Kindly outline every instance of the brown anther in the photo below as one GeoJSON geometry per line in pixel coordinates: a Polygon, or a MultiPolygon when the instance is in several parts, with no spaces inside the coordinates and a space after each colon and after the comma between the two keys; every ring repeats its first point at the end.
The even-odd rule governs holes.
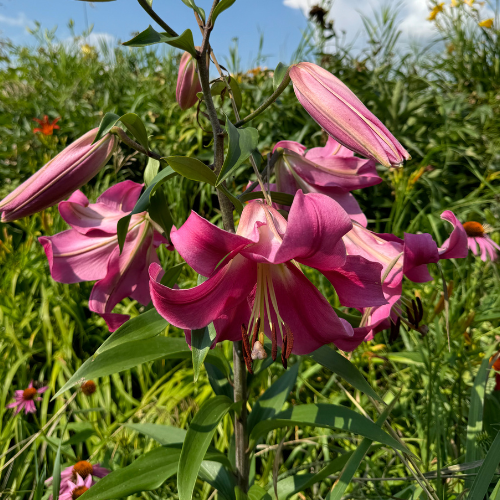
{"type": "Polygon", "coordinates": [[[417,329],[418,329],[419,323],[419,316],[420,316],[417,304],[415,300],[412,300],[412,313],[414,320],[414,324],[416,328],[417,329]]]}
{"type": "Polygon", "coordinates": [[[401,319],[402,318],[398,317],[395,323],[391,321],[391,323],[389,339],[390,342],[395,342],[399,336],[401,323],[401,319]]]}
{"type": "Polygon", "coordinates": [[[285,324],[286,336],[287,340],[285,356],[287,360],[290,356],[292,352],[294,342],[294,338],[293,333],[290,328],[287,324],[285,324]]]}
{"type": "Polygon", "coordinates": [[[23,399],[26,400],[33,400],[37,394],[37,389],[33,387],[28,387],[30,388],[26,388],[23,392],[23,399]]]}
{"type": "Polygon", "coordinates": [[[286,356],[287,346],[287,335],[286,330],[283,338],[283,342],[281,356],[282,364],[285,369],[287,369],[287,360],[286,356]]]}
{"type": "Polygon", "coordinates": [[[418,308],[419,316],[419,320],[420,322],[423,318],[424,314],[423,305],[421,299],[417,295],[416,300],[418,308]]]}
{"type": "Polygon", "coordinates": [[[78,461],[73,467],[73,471],[75,475],[77,474],[81,476],[83,480],[93,473],[93,466],[87,461],[78,461]]]}
{"type": "Polygon", "coordinates": [[[91,380],[87,380],[81,387],[82,392],[87,396],[89,396],[96,392],[96,384],[91,380]]]}
{"type": "Polygon", "coordinates": [[[73,500],[74,500],[82,496],[88,489],[88,487],[84,486],[79,486],[72,491],[71,495],[73,500]]]}
{"type": "Polygon", "coordinates": [[[251,352],[249,343],[247,330],[246,325],[242,324],[241,329],[242,333],[243,355],[246,366],[249,373],[253,373],[252,366],[251,352]]]}
{"type": "Polygon", "coordinates": [[[412,311],[408,306],[406,309],[409,323],[413,326],[414,324],[415,326],[415,320],[413,316],[412,311]]]}
{"type": "Polygon", "coordinates": [[[276,327],[274,323],[273,323],[271,328],[272,346],[272,357],[273,361],[276,361],[277,355],[277,342],[276,327]]]}
{"type": "Polygon", "coordinates": [[[252,338],[252,348],[254,347],[256,340],[257,342],[258,335],[260,328],[260,316],[256,321],[254,327],[252,338]]]}
{"type": "Polygon", "coordinates": [[[483,226],[479,222],[473,221],[468,221],[463,224],[463,226],[466,232],[467,236],[472,237],[480,237],[484,235],[485,231],[483,226]]]}

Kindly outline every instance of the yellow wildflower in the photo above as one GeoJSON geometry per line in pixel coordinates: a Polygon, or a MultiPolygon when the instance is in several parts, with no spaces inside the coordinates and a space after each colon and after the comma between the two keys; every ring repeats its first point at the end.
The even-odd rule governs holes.
{"type": "Polygon", "coordinates": [[[451,0],[451,6],[454,7],[458,7],[460,3],[459,0],[451,0]]]}
{"type": "Polygon", "coordinates": [[[489,18],[489,19],[484,20],[479,23],[479,26],[485,28],[492,28],[494,19],[493,18],[489,18]]]}
{"type": "Polygon", "coordinates": [[[437,4],[432,10],[429,15],[428,20],[431,21],[435,20],[436,16],[441,12],[442,12],[445,4],[444,3],[437,4]]]}
{"type": "Polygon", "coordinates": [[[473,5],[475,0],[464,0],[466,4],[467,3],[471,8],[473,5]]]}

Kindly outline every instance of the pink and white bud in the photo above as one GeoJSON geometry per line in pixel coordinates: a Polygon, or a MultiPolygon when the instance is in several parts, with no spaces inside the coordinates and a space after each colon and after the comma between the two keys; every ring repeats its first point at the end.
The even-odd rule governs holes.
{"type": "Polygon", "coordinates": [[[96,128],[90,131],[66,148],[0,202],[1,222],[8,222],[32,215],[56,204],[70,195],[89,181],[106,165],[114,150],[117,140],[114,135],[108,134],[96,143],[92,144],[98,130],[96,128]]]}
{"type": "Polygon", "coordinates": [[[374,160],[387,167],[400,165],[405,160],[410,158],[409,154],[375,115],[373,115],[349,88],[341,81],[326,70],[312,63],[302,62],[292,66],[289,74],[293,84],[295,93],[300,103],[311,116],[328,134],[345,147],[363,156],[374,160]]]}
{"type": "Polygon", "coordinates": [[[182,110],[189,109],[197,103],[198,99],[196,94],[202,90],[198,73],[196,69],[196,60],[186,51],[181,58],[176,89],[176,100],[182,110]]]}

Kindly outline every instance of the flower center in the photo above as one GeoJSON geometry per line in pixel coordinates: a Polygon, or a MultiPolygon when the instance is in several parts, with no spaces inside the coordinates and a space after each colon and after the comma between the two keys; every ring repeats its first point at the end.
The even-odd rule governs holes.
{"type": "Polygon", "coordinates": [[[33,387],[29,388],[28,388],[23,391],[23,399],[26,400],[33,400],[37,393],[37,390],[33,387]]]}
{"type": "Polygon", "coordinates": [[[248,330],[246,325],[242,325],[243,354],[248,371],[252,374],[252,361],[255,359],[262,359],[267,356],[263,348],[264,342],[265,317],[269,322],[269,326],[271,331],[272,349],[272,357],[274,362],[277,356],[278,334],[282,342],[282,364],[286,370],[287,365],[287,361],[293,349],[293,334],[288,326],[280,316],[276,297],[272,280],[271,265],[267,264],[257,264],[257,282],[255,295],[248,330]],[[271,313],[272,308],[277,321],[278,331],[273,321],[271,313]]]}
{"type": "Polygon", "coordinates": [[[480,237],[484,236],[485,231],[483,225],[475,221],[468,221],[463,224],[463,226],[467,234],[467,236],[472,237],[480,237]]]}
{"type": "Polygon", "coordinates": [[[72,498],[73,500],[78,498],[84,494],[88,489],[88,487],[84,486],[79,486],[72,491],[72,498]]]}
{"type": "Polygon", "coordinates": [[[74,475],[78,474],[84,479],[93,473],[93,466],[87,461],[79,461],[74,465],[73,469],[74,475]]]}
{"type": "Polygon", "coordinates": [[[81,386],[81,388],[82,392],[87,396],[89,396],[96,392],[96,384],[91,380],[87,381],[81,386]]]}

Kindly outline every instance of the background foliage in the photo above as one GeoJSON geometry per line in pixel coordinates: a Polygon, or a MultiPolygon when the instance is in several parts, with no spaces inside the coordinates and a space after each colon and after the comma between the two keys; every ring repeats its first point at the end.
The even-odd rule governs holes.
{"type": "MultiPolygon", "coordinates": [[[[401,171],[380,170],[385,182],[356,194],[374,230],[402,235],[406,231],[431,232],[440,244],[449,232],[438,216],[444,209],[452,209],[462,221],[477,220],[499,230],[500,90],[500,52],[498,31],[478,28],[475,10],[462,6],[437,18],[437,44],[407,51],[399,44],[396,17],[387,9],[364,23],[370,42],[361,53],[342,45],[323,25],[312,25],[295,57],[315,59],[344,81],[402,142],[414,158],[401,171]]],[[[385,331],[349,356],[386,403],[399,394],[390,418],[392,426],[419,460],[440,498],[457,498],[463,490],[464,474],[478,471],[456,471],[444,480],[435,473],[446,466],[467,461],[466,442],[473,439],[475,459],[483,459],[500,427],[500,399],[490,378],[484,395],[472,386],[483,358],[492,354],[499,338],[500,282],[497,266],[471,257],[442,265],[450,294],[450,351],[446,332],[443,295],[437,269],[431,268],[436,281],[422,285],[407,283],[408,297],[421,296],[430,333],[423,337],[412,330],[391,343],[385,331]],[[475,428],[469,417],[469,409],[479,407],[479,420],[475,428]]],[[[210,161],[209,136],[197,125],[196,110],[181,111],[175,102],[178,55],[168,52],[85,45],[85,34],[71,46],[58,44],[53,33],[37,31],[37,47],[19,47],[3,39],[0,46],[0,198],[4,196],[73,140],[98,124],[104,113],[135,112],[144,120],[152,137],[152,148],[164,155],[191,155],[210,161]],[[53,137],[34,134],[32,117],[62,118],[53,137]]],[[[91,284],[64,285],[52,281],[38,236],[66,229],[55,208],[30,218],[0,226],[0,432],[0,466],[67,401],[63,396],[50,403],[52,396],[109,335],[103,321],[86,309],[91,284]],[[32,378],[50,384],[36,417],[15,417],[5,407],[16,388],[24,388],[32,378]]],[[[98,391],[90,398],[79,393],[67,414],[1,473],[0,493],[10,498],[32,498],[36,474],[46,464],[50,476],[58,444],[62,441],[62,463],[90,458],[114,470],[127,465],[156,445],[155,441],[124,426],[128,423],[159,423],[185,428],[201,404],[213,394],[205,370],[194,384],[191,360],[162,360],[97,380],[98,391]]],[[[297,427],[274,430],[260,446],[252,471],[255,483],[272,490],[273,472],[280,479],[306,472],[316,472],[336,458],[357,448],[362,439],[333,430],[297,427]]],[[[376,443],[370,450],[347,491],[348,498],[425,498],[394,451],[376,443]]],[[[378,416],[368,398],[307,357],[299,366],[297,382],[286,403],[330,402],[347,406],[374,419],[378,416]]],[[[290,86],[274,107],[251,124],[259,129],[261,153],[267,154],[278,140],[297,140],[311,147],[324,144],[325,138],[298,103],[290,86]]],[[[165,186],[177,227],[185,221],[192,207],[216,223],[219,219],[217,201],[210,188],[178,177],[165,186]]],[[[241,73],[235,46],[227,63],[243,90],[243,117],[272,92],[272,71],[257,67],[241,73]]],[[[87,189],[92,200],[109,185],[128,178],[142,183],[144,160],[123,147],[87,189]]],[[[252,381],[249,406],[284,371],[276,363],[252,381]]],[[[224,452],[231,446],[232,422],[226,416],[215,432],[213,445],[224,452]]],[[[301,498],[324,498],[335,480],[335,474],[297,495],[301,498]]],[[[175,476],[153,492],[141,494],[145,498],[177,498],[175,476]]],[[[246,185],[249,166],[243,166],[229,182],[232,192],[241,192],[246,185]]],[[[309,276],[333,302],[333,288],[316,273],[309,276]]],[[[195,497],[209,499],[214,488],[198,480],[195,497]]],[[[197,276],[185,269],[178,280],[181,287],[193,286],[197,276]]],[[[134,301],[124,300],[119,310],[136,316],[141,310],[134,301]]],[[[165,266],[180,262],[179,256],[163,251],[161,257],[165,266]]],[[[170,327],[162,335],[180,337],[183,333],[170,327]]],[[[230,358],[231,345],[222,345],[222,352],[230,358]]],[[[230,114],[228,103],[221,103],[230,114]]]]}

